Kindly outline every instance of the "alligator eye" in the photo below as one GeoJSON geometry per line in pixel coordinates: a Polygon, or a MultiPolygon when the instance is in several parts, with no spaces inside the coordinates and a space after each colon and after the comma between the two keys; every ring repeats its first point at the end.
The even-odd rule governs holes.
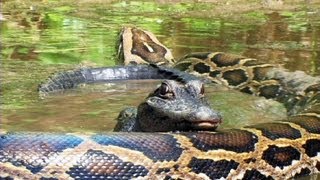
{"type": "Polygon", "coordinates": [[[165,95],[169,92],[169,88],[167,84],[164,83],[163,82],[159,88],[159,91],[160,95],[164,96],[165,95]]]}
{"type": "Polygon", "coordinates": [[[159,88],[159,92],[160,96],[165,97],[169,97],[173,96],[173,94],[170,89],[168,85],[166,83],[162,83],[160,87],[159,88]]]}

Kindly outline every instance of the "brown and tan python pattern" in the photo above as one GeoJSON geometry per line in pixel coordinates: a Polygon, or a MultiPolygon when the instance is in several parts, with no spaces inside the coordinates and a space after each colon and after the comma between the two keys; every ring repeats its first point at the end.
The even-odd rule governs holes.
{"type": "Polygon", "coordinates": [[[11,133],[2,135],[0,141],[0,178],[17,178],[38,179],[42,178],[71,179],[130,179],[134,178],[143,179],[175,179],[179,178],[186,179],[284,179],[316,173],[320,171],[320,124],[319,117],[309,114],[310,119],[297,123],[295,118],[290,121],[263,124],[220,132],[212,133],[208,132],[180,133],[170,133],[166,134],[154,133],[115,133],[91,135],[81,135],[71,134],[67,135],[38,133],[11,133]]]}
{"type": "Polygon", "coordinates": [[[170,65],[174,63],[174,59],[172,54],[170,50],[158,41],[158,39],[150,32],[139,29],[138,28],[124,27],[120,33],[120,37],[118,47],[118,51],[117,55],[119,60],[121,64],[127,65],[132,64],[143,64],[154,63],[160,65],[170,65]]]}
{"type": "MultiPolygon", "coordinates": [[[[175,65],[182,69],[196,71],[197,75],[205,76],[218,83],[227,85],[245,92],[276,99],[281,102],[285,103],[291,114],[288,119],[269,123],[263,123],[237,129],[232,129],[220,132],[192,132],[170,133],[112,133],[87,135],[39,133],[3,133],[0,137],[0,179],[141,179],[285,179],[320,173],[320,85],[319,78],[314,78],[303,74],[298,75],[294,73],[287,72],[276,66],[260,63],[256,60],[228,55],[223,53],[197,53],[186,56],[175,65]]],[[[139,46],[152,53],[158,44],[150,45],[150,41],[141,41],[139,46]]],[[[134,42],[128,40],[127,48],[134,49],[134,42]]],[[[129,39],[146,31],[139,30],[137,34],[130,33],[129,39]]],[[[136,53],[133,57],[140,53],[136,53]]]]}

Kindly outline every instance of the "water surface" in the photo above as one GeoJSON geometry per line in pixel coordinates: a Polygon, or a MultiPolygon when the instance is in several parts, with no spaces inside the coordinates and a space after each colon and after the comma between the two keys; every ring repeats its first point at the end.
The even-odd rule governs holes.
{"type": "MultiPolygon", "coordinates": [[[[126,106],[136,106],[156,87],[156,83],[137,82],[139,88],[125,88],[122,84],[130,84],[129,82],[112,85],[103,85],[96,88],[85,87],[75,91],[51,96],[41,100],[36,92],[38,84],[46,79],[52,73],[68,69],[72,69],[81,67],[112,66],[117,63],[115,58],[117,35],[121,27],[127,25],[148,29],[157,35],[161,42],[170,48],[177,59],[190,52],[211,51],[220,51],[233,53],[259,59],[266,62],[281,64],[292,71],[301,70],[312,75],[320,75],[320,20],[319,3],[297,3],[292,7],[288,5],[276,10],[264,8],[251,8],[248,1],[247,10],[241,10],[227,4],[211,3],[175,3],[141,2],[136,1],[124,2],[103,3],[99,1],[90,3],[83,1],[76,3],[72,1],[59,2],[51,1],[44,3],[36,1],[24,2],[9,1],[2,2],[1,41],[1,127],[10,130],[59,131],[109,131],[113,129],[118,112],[126,106]],[[148,84],[144,88],[140,88],[144,84],[148,84]]],[[[243,125],[280,119],[284,116],[283,108],[277,103],[253,97],[236,92],[218,88],[208,87],[208,96],[214,108],[222,112],[225,120],[222,128],[236,127],[243,125]]]]}

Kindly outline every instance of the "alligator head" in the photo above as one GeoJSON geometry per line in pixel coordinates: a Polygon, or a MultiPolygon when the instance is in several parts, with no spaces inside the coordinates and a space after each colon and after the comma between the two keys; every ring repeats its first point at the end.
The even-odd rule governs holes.
{"type": "Polygon", "coordinates": [[[171,80],[166,80],[152,93],[151,93],[143,103],[138,106],[137,122],[138,128],[144,131],[175,131],[198,130],[214,130],[221,122],[221,118],[220,114],[211,108],[204,96],[204,86],[202,82],[198,80],[192,80],[185,83],[181,83],[171,80]]]}

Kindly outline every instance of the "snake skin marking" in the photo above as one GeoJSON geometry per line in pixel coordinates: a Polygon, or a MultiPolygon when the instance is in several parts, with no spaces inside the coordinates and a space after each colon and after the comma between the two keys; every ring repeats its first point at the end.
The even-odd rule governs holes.
{"type": "Polygon", "coordinates": [[[260,130],[262,133],[262,135],[272,140],[278,139],[280,138],[293,139],[297,139],[302,137],[300,131],[291,127],[291,126],[287,124],[273,123],[264,123],[260,124],[251,126],[248,126],[248,128],[254,128],[260,130]]]}
{"type": "Polygon", "coordinates": [[[253,67],[253,80],[260,81],[264,80],[266,77],[268,72],[273,68],[275,67],[271,65],[270,66],[266,66],[258,67],[260,66],[256,67],[253,67]]]}
{"type": "Polygon", "coordinates": [[[209,73],[211,69],[210,66],[209,66],[204,63],[199,63],[195,65],[194,66],[194,70],[201,74],[208,73],[209,73]]]}
{"type": "Polygon", "coordinates": [[[253,170],[246,170],[244,175],[242,179],[245,180],[260,179],[269,180],[273,180],[273,178],[269,176],[266,176],[262,174],[257,170],[255,169],[251,169],[253,170]]]}
{"type": "Polygon", "coordinates": [[[189,70],[192,64],[191,62],[186,62],[184,63],[180,63],[175,66],[175,68],[176,68],[182,71],[186,71],[188,68],[189,70]]]}
{"type": "Polygon", "coordinates": [[[286,166],[287,166],[291,165],[293,160],[300,160],[300,156],[301,156],[300,152],[296,149],[292,147],[289,146],[285,147],[280,147],[273,145],[269,145],[269,148],[264,151],[262,157],[267,163],[274,167],[279,167],[282,169],[286,166]]]}
{"type": "Polygon", "coordinates": [[[101,151],[97,150],[90,150],[81,157],[76,166],[70,168],[67,173],[74,179],[129,179],[146,176],[148,174],[148,170],[144,167],[140,165],[135,165],[130,162],[125,162],[120,159],[116,156],[112,154],[107,154],[101,151]],[[119,171],[115,170],[119,168],[119,171]]]}
{"type": "Polygon", "coordinates": [[[215,136],[208,136],[208,133],[202,132],[192,134],[187,136],[196,148],[203,151],[216,150],[221,149],[240,153],[253,151],[255,147],[255,143],[258,141],[258,137],[255,135],[247,131],[243,130],[230,130],[232,131],[224,132],[218,132],[213,135],[215,136]]]}
{"type": "Polygon", "coordinates": [[[258,62],[254,59],[245,58],[240,56],[227,54],[219,52],[217,53],[192,53],[188,55],[184,58],[180,60],[176,63],[175,68],[186,71],[197,76],[206,77],[213,82],[234,88],[247,93],[262,96],[269,98],[273,98],[278,96],[282,89],[279,86],[278,81],[267,79],[266,80],[267,72],[278,66],[273,65],[265,64],[258,62]],[[213,58],[216,61],[212,61],[213,58]],[[225,64],[221,63],[225,61],[225,64]],[[243,65],[246,64],[247,66],[243,65]]]}
{"type": "Polygon", "coordinates": [[[251,67],[249,66],[254,66],[255,67],[261,65],[265,65],[265,63],[260,62],[256,59],[251,59],[248,58],[240,60],[245,62],[242,63],[243,66],[251,67]]]}
{"type": "Polygon", "coordinates": [[[92,139],[99,144],[107,146],[108,145],[112,145],[125,148],[129,148],[141,152],[154,161],[176,161],[180,156],[182,152],[182,148],[178,147],[180,146],[176,139],[171,135],[164,134],[160,135],[154,139],[150,139],[146,134],[142,133],[138,133],[138,136],[131,136],[129,132],[128,134],[123,134],[123,136],[112,135],[107,136],[103,135],[96,135],[92,136],[92,139]],[[153,142],[157,142],[156,144],[153,142]]]}
{"type": "Polygon", "coordinates": [[[68,148],[74,148],[82,142],[82,139],[72,135],[67,135],[63,136],[55,135],[49,137],[40,133],[36,136],[32,136],[27,133],[22,133],[18,134],[14,133],[10,133],[8,134],[0,136],[1,140],[0,149],[0,162],[4,163],[7,162],[11,163],[16,166],[22,166],[29,170],[33,173],[37,173],[44,167],[48,164],[49,159],[54,157],[64,150],[68,148]],[[32,141],[28,141],[29,138],[33,140],[32,141]],[[32,149],[32,152],[27,153],[32,149]],[[40,162],[39,159],[43,159],[40,162]]]}
{"type": "Polygon", "coordinates": [[[310,169],[306,168],[302,168],[304,169],[301,169],[300,173],[297,174],[292,178],[296,178],[309,175],[311,173],[310,169]]]}
{"type": "Polygon", "coordinates": [[[306,130],[307,132],[316,134],[320,134],[320,117],[314,116],[311,114],[300,114],[302,115],[294,116],[289,118],[289,122],[295,123],[296,124],[300,126],[306,130]]]}
{"type": "Polygon", "coordinates": [[[258,90],[258,91],[257,95],[262,96],[268,99],[272,99],[278,97],[282,90],[280,85],[276,85],[268,84],[269,85],[261,86],[258,90]]]}
{"type": "Polygon", "coordinates": [[[218,76],[221,72],[221,71],[214,70],[216,71],[211,71],[209,74],[210,77],[214,78],[218,76]]]}
{"type": "Polygon", "coordinates": [[[159,168],[156,172],[156,174],[169,173],[171,170],[171,168],[159,168]]]}
{"type": "Polygon", "coordinates": [[[235,69],[226,71],[222,74],[222,78],[225,79],[230,86],[238,86],[242,84],[244,84],[244,82],[247,82],[248,78],[248,76],[246,72],[244,70],[240,69],[235,69]]]}
{"type": "MultiPolygon", "coordinates": [[[[201,59],[204,60],[208,58],[208,56],[212,53],[208,52],[207,53],[199,52],[200,53],[195,52],[195,53],[185,55],[182,59],[193,58],[201,59]]],[[[178,63],[180,61],[179,59],[178,63]]]]}
{"type": "Polygon", "coordinates": [[[235,160],[223,160],[215,161],[211,159],[198,159],[193,157],[191,160],[189,165],[187,166],[191,168],[193,172],[197,173],[201,173],[205,174],[211,179],[218,179],[225,178],[229,175],[231,170],[236,170],[239,164],[240,163],[233,161],[235,160]]]}
{"type": "Polygon", "coordinates": [[[318,139],[311,139],[307,140],[305,144],[302,146],[305,150],[307,155],[310,157],[320,156],[320,140],[318,139]]]}
{"type": "Polygon", "coordinates": [[[159,65],[168,64],[174,64],[174,59],[172,55],[170,50],[160,43],[151,32],[140,30],[142,29],[134,28],[123,28],[120,34],[120,43],[118,51],[118,56],[120,60],[124,62],[125,65],[132,64],[132,63],[137,64],[155,63],[159,65]]]}
{"type": "Polygon", "coordinates": [[[235,55],[228,54],[222,53],[214,53],[210,60],[215,64],[216,64],[217,67],[222,67],[233,66],[239,64],[239,63],[241,59],[245,59],[244,57],[235,55]]]}

